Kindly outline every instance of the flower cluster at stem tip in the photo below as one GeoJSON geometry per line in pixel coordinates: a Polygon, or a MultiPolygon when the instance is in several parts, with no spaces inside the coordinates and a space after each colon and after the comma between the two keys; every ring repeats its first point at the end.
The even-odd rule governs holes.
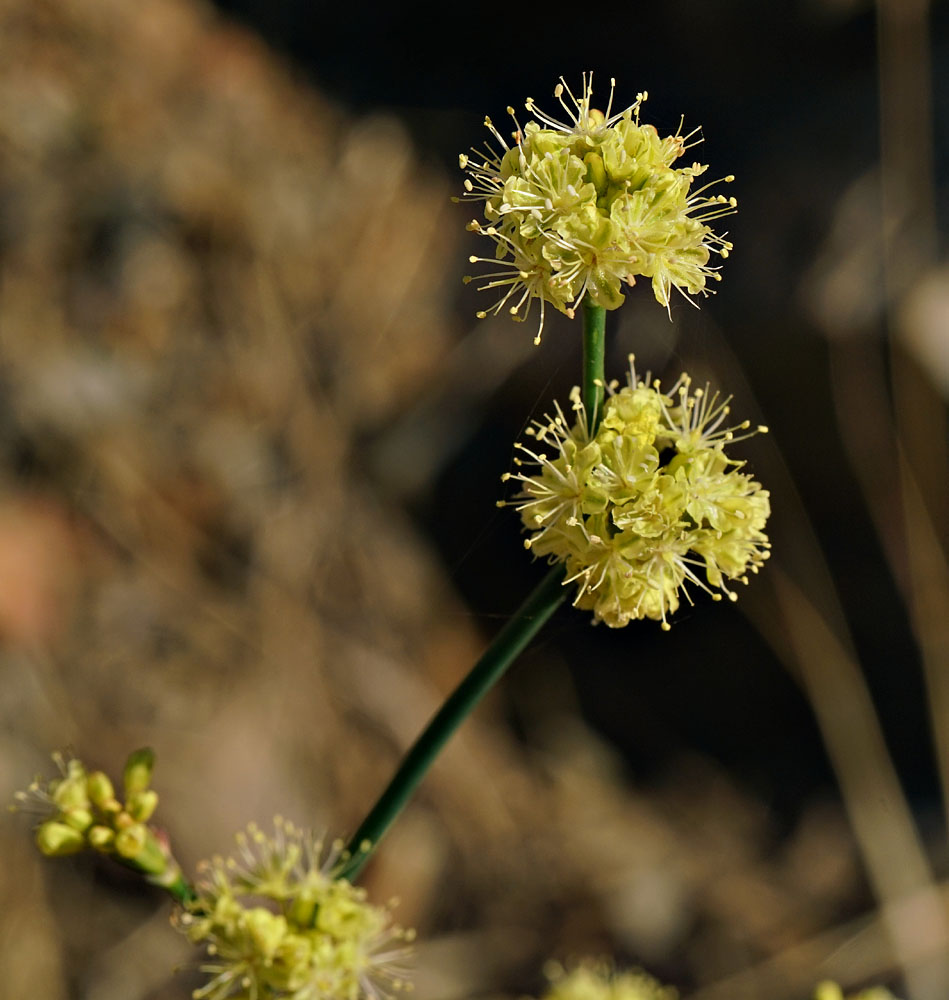
{"type": "Polygon", "coordinates": [[[391,907],[368,903],[364,890],[335,875],[335,865],[343,858],[341,842],[325,853],[323,842],[277,816],[272,837],[253,825],[237,835],[237,857],[216,857],[204,864],[195,902],[177,919],[180,928],[194,944],[205,945],[208,957],[201,970],[211,975],[206,985],[192,993],[196,1000],[222,1000],[233,997],[249,1000],[377,1000],[408,987],[403,968],[414,933],[391,923],[391,907]]]}
{"type": "Polygon", "coordinates": [[[158,794],[149,787],[154,764],[154,754],[149,748],[132,752],[127,761],[123,773],[124,803],[117,798],[111,781],[103,771],[89,772],[80,760],[53,753],[53,759],[60,772],[60,777],[47,781],[37,777],[27,790],[15,793],[16,808],[40,813],[44,818],[36,828],[36,844],[45,856],[64,856],[92,848],[143,874],[155,884],[170,886],[181,877],[180,868],[171,856],[166,841],[147,825],[158,804],[158,794]]]}
{"type": "MultiPolygon", "coordinates": [[[[529,97],[525,109],[535,117],[522,128],[512,107],[507,109],[514,121],[513,144],[509,146],[489,117],[484,123],[501,149],[485,147],[460,156],[460,164],[467,174],[463,199],[483,202],[486,225],[474,219],[467,228],[490,239],[495,245],[494,258],[470,257],[471,262],[494,265],[481,288],[500,290],[499,300],[479,317],[506,309],[517,320],[527,320],[534,298],[539,302],[538,344],[543,330],[546,303],[571,317],[585,295],[591,304],[613,310],[623,303],[622,287],[631,287],[639,275],[651,279],[656,300],[668,310],[673,287],[688,296],[708,293],[707,282],[720,279],[717,267],[709,264],[712,252],[727,258],[733,244],[711,230],[709,222],[736,211],[736,199],[708,192],[719,180],[693,189],[693,183],[708,167],[697,162],[676,169],[672,164],[699,141],[695,131],[660,137],[654,126],[640,122],[640,109],[648,93],[639,93],[633,105],[612,114],[614,79],[605,113],[592,107],[592,74],[585,74],[579,98],[562,79],[554,92],[568,117],[564,123],[539,110],[529,97]]],[[[730,183],[732,174],[719,179],[730,183]]]]}
{"type": "Polygon", "coordinates": [[[726,446],[768,428],[751,428],[749,421],[728,427],[729,399],[693,385],[685,374],[666,392],[658,380],[639,379],[631,356],[627,387],[610,383],[596,432],[590,433],[587,413],[576,387],[570,397],[576,420],[569,422],[558,404],[555,415],[527,429],[532,445],[517,443],[516,471],[501,478],[519,482],[522,488],[513,500],[499,503],[516,507],[529,534],[524,546],[551,563],[565,563],[565,583],[579,584],[574,606],[593,611],[594,619],[616,628],[641,617],[660,620],[664,629],[691,584],[711,593],[714,599],[738,597],[727,581],[748,582],[748,572],[756,572],[769,555],[770,544],[763,529],[770,514],[769,493],[741,469],[744,463],[727,455],[726,446]]]}

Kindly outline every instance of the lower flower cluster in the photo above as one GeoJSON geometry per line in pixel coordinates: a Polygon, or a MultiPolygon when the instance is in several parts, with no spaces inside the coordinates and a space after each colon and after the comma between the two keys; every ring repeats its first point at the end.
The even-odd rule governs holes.
{"type": "Polygon", "coordinates": [[[208,958],[201,968],[211,976],[206,985],[193,993],[195,1000],[222,1000],[233,997],[249,1000],[377,1000],[407,987],[403,969],[414,933],[392,924],[390,908],[369,903],[364,890],[334,876],[334,862],[339,858],[340,845],[335,845],[324,858],[323,842],[277,817],[273,837],[253,825],[237,836],[238,855],[228,858],[216,857],[204,865],[196,902],[179,919],[179,926],[193,943],[206,946],[208,958]]]}
{"type": "Polygon", "coordinates": [[[578,583],[575,606],[593,611],[594,619],[616,628],[641,617],[661,620],[664,629],[691,584],[711,593],[715,599],[738,597],[727,581],[746,582],[768,557],[770,546],[764,528],[770,513],[769,493],[741,469],[745,463],[727,456],[727,445],[767,428],[751,428],[749,422],[727,427],[730,402],[705,388],[694,388],[685,373],[666,393],[658,381],[640,380],[631,361],[628,386],[609,385],[601,419],[593,434],[578,388],[570,395],[576,418],[570,423],[558,405],[555,415],[527,429],[535,444],[518,444],[517,471],[501,478],[520,482],[521,490],[513,502],[530,534],[524,544],[535,554],[566,565],[565,583],[578,583]]]}

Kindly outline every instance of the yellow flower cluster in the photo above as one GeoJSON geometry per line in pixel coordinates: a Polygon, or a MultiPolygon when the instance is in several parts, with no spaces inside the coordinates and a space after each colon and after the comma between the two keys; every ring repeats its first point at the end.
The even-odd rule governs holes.
{"type": "Polygon", "coordinates": [[[608,963],[587,961],[568,972],[554,963],[547,971],[552,984],[541,1000],[676,1000],[678,994],[674,988],[666,986],[643,971],[614,971],[608,963]]]}
{"type": "Polygon", "coordinates": [[[815,989],[814,1000],[897,1000],[888,989],[879,986],[871,987],[845,997],[843,992],[839,985],[831,981],[824,981],[815,989]]]}
{"type": "Polygon", "coordinates": [[[204,865],[196,902],[179,919],[179,925],[193,943],[206,945],[208,959],[201,967],[212,978],[192,995],[198,1000],[222,1000],[233,997],[261,1000],[376,1000],[406,987],[402,968],[414,933],[392,924],[390,908],[369,904],[364,890],[333,876],[341,845],[337,845],[324,857],[323,843],[278,817],[271,837],[253,825],[237,836],[238,855],[227,859],[217,857],[204,865]]]}
{"type": "Polygon", "coordinates": [[[118,801],[111,779],[101,771],[88,772],[79,759],[53,755],[61,777],[47,781],[36,778],[26,791],[15,793],[17,807],[39,812],[47,817],[36,828],[36,842],[41,852],[48,856],[64,856],[91,847],[145,874],[150,880],[163,885],[171,885],[180,875],[180,870],[161,841],[147,825],[158,804],[158,794],[149,787],[155,757],[150,749],[144,748],[132,753],[126,762],[123,779],[125,802],[118,801]]]}
{"type": "Polygon", "coordinates": [[[747,581],[769,555],[769,543],[764,530],[770,511],[768,491],[741,470],[744,463],[727,456],[726,446],[767,428],[750,429],[749,422],[726,427],[730,402],[705,388],[694,388],[685,374],[665,393],[657,381],[639,380],[631,360],[627,387],[610,384],[598,429],[591,435],[578,388],[570,395],[577,418],[570,423],[558,405],[554,416],[527,429],[536,443],[518,445],[517,471],[501,478],[520,482],[521,490],[513,502],[531,536],[524,543],[535,555],[566,564],[565,583],[578,582],[575,606],[593,611],[594,619],[618,628],[639,617],[661,620],[664,630],[691,582],[716,598],[737,596],[726,580],[747,581]]]}
{"type": "Polygon", "coordinates": [[[525,107],[533,117],[522,129],[512,108],[507,108],[514,121],[513,146],[509,146],[489,118],[484,123],[502,149],[496,152],[490,145],[459,158],[467,175],[464,199],[483,201],[486,226],[475,219],[468,228],[489,238],[496,245],[494,258],[470,257],[471,261],[496,265],[481,288],[502,290],[499,298],[489,311],[496,314],[505,306],[515,319],[526,319],[535,298],[540,305],[539,343],[547,302],[570,317],[585,295],[595,305],[615,310],[624,300],[621,288],[633,285],[637,276],[650,277],[656,300],[668,309],[672,287],[688,295],[707,294],[706,282],[721,277],[709,262],[712,251],[726,258],[733,245],[710,230],[709,222],[736,209],[736,199],[708,193],[716,181],[693,190],[693,181],[708,169],[698,162],[677,169],[672,165],[693,144],[696,132],[660,137],[654,127],[640,122],[640,106],[648,95],[640,92],[634,104],[612,115],[614,80],[605,113],[591,107],[592,76],[585,74],[579,99],[563,81],[554,91],[569,119],[563,123],[540,111],[529,98],[525,107]]]}

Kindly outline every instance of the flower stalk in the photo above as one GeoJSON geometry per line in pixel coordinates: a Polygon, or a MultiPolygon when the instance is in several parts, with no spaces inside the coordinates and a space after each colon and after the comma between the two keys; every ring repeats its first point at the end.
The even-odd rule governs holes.
{"type": "Polygon", "coordinates": [[[591,435],[595,433],[602,414],[605,380],[605,323],[606,311],[605,307],[596,305],[588,295],[583,301],[583,350],[582,371],[583,375],[582,396],[591,435]]]}
{"type": "Polygon", "coordinates": [[[448,740],[510,666],[562,602],[566,594],[562,585],[563,568],[553,567],[514,614],[471,670],[441,707],[410,749],[387,787],[350,840],[346,851],[347,859],[338,867],[337,876],[351,880],[356,878],[384,834],[403,808],[448,740]]]}
{"type": "Polygon", "coordinates": [[[192,885],[179,869],[176,875],[169,883],[159,879],[151,878],[152,883],[162,887],[181,907],[188,908],[197,901],[198,897],[192,885]]]}
{"type": "MultiPolygon", "coordinates": [[[[486,651],[441,707],[408,751],[386,789],[351,838],[344,854],[345,860],[337,867],[337,877],[355,880],[384,834],[400,813],[448,740],[503,675],[564,600],[566,593],[563,585],[564,569],[559,565],[553,567],[498,634],[486,651]]],[[[583,313],[583,397],[594,428],[600,411],[604,388],[605,308],[585,302],[583,313]]]]}

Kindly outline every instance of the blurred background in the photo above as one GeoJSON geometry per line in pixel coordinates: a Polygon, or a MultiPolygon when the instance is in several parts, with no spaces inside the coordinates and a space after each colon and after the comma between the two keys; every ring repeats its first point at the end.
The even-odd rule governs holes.
{"type": "MultiPolygon", "coordinates": [[[[740,214],[727,220],[735,248],[715,297],[665,314],[644,285],[610,319],[608,372],[621,377],[627,352],[668,379],[684,368],[735,395],[734,412],[772,428],[740,449],[772,494],[774,559],[731,607],[696,599],[666,635],[648,621],[614,633],[567,606],[455,740],[364,876],[374,897],[401,896],[399,920],[420,929],[416,991],[420,1000],[537,995],[544,961],[593,954],[644,967],[695,1000],[804,1000],[818,979],[887,983],[904,998],[942,1000],[949,994],[947,805],[949,782],[949,502],[945,395],[949,390],[949,270],[943,257],[949,169],[949,9],[923,0],[627,3],[590,22],[582,11],[508,7],[317,5],[299,0],[139,0],[0,0],[0,791],[7,799],[63,747],[115,775],[134,746],[155,747],[161,820],[186,866],[230,847],[234,830],[277,813],[335,834],[354,829],[425,720],[544,571],[525,556],[515,514],[495,507],[517,435],[578,380],[579,325],[556,315],[535,349],[532,328],[473,316],[489,302],[460,281],[480,243],[463,229],[473,207],[449,202],[460,189],[457,154],[487,137],[481,122],[532,95],[547,110],[560,74],[573,86],[588,69],[603,99],[614,75],[620,107],[649,90],[644,116],[663,133],[703,125],[699,157],[716,176],[734,172],[740,214]]],[[[0,997],[172,1000],[199,983],[196,958],[169,927],[165,898],[93,859],[39,860],[19,814],[0,825],[0,997]]]]}

